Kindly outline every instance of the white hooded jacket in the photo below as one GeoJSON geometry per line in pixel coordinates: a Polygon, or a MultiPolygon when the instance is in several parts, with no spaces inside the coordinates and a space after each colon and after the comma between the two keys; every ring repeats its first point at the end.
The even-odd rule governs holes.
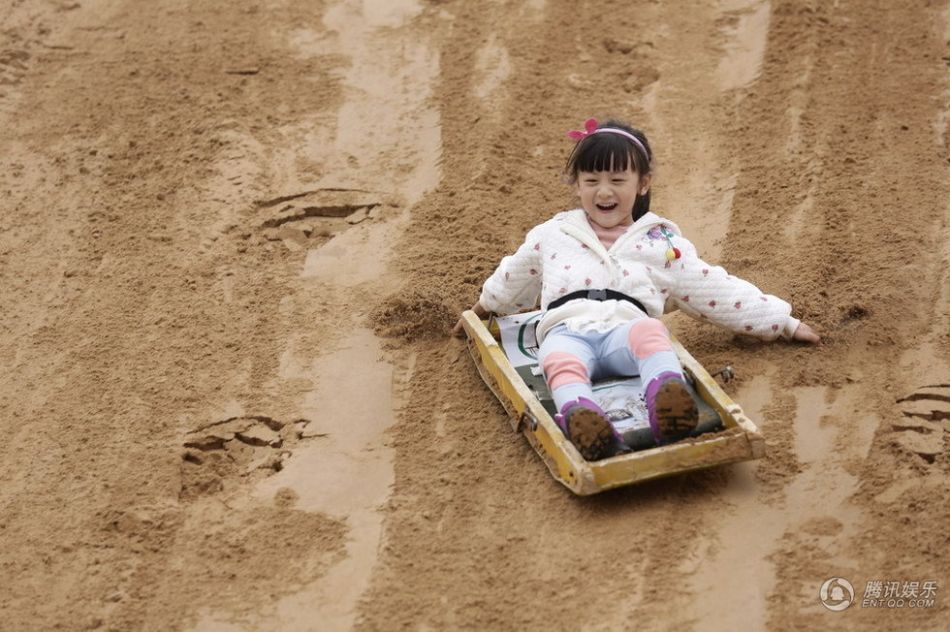
{"type": "MultiPolygon", "coordinates": [[[[711,322],[735,332],[771,340],[781,335],[791,337],[800,321],[790,316],[791,306],[777,297],[765,294],[751,283],[730,275],[721,267],[708,264],[698,257],[696,250],[675,224],[652,213],[647,213],[625,231],[609,248],[605,248],[591,227],[582,208],[560,213],[529,231],[525,241],[513,255],[504,257],[496,270],[485,282],[479,301],[489,311],[504,314],[533,309],[539,298],[542,310],[561,296],[580,290],[611,289],[636,299],[645,307],[648,316],[657,318],[678,308],[693,317],[711,322]],[[681,258],[668,261],[666,255],[670,243],[681,252],[681,258]]],[[[539,342],[555,324],[605,321],[611,326],[623,320],[642,317],[642,312],[628,301],[576,299],[547,312],[540,321],[537,332],[539,342]]]]}

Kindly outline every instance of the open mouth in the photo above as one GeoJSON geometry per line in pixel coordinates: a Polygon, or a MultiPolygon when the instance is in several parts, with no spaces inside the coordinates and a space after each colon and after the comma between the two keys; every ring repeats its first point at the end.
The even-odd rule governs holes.
{"type": "Polygon", "coordinates": [[[618,205],[618,203],[605,204],[597,203],[595,205],[599,210],[604,211],[611,211],[615,209],[618,205]]]}

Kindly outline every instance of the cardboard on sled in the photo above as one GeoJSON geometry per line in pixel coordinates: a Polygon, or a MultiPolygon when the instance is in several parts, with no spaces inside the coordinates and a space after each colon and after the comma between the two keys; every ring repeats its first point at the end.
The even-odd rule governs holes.
{"type": "MultiPolygon", "coordinates": [[[[512,428],[525,436],[555,478],[578,495],[591,495],[609,489],[694,470],[759,458],[765,454],[765,443],[756,426],[726,394],[707,371],[674,338],[673,346],[700,401],[700,426],[704,426],[704,417],[714,417],[715,429],[663,446],[646,447],[595,462],[586,461],[556,425],[551,414],[553,408],[550,402],[543,403],[539,393],[547,394],[542,380],[532,380],[525,366],[515,368],[499,342],[501,334],[494,321],[490,332],[488,321],[482,321],[473,311],[465,311],[462,317],[470,351],[480,375],[508,413],[512,428]]],[[[644,436],[642,428],[630,427],[624,436],[644,436]]],[[[521,314],[526,322],[534,314],[521,314]]]]}

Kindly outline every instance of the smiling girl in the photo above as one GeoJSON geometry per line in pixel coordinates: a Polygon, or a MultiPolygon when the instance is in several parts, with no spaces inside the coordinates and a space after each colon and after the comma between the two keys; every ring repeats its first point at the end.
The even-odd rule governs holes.
{"type": "Polygon", "coordinates": [[[529,231],[523,245],[512,255],[505,257],[486,282],[473,310],[483,318],[490,312],[505,314],[533,308],[539,300],[544,313],[537,327],[540,364],[559,413],[554,420],[587,460],[600,460],[626,449],[622,441],[592,397],[592,381],[613,376],[641,376],[651,429],[658,445],[677,440],[695,430],[699,416],[666,329],[658,317],[676,309],[741,334],[772,340],[781,337],[812,343],[820,339],[809,326],[792,317],[790,304],[704,261],[674,223],[650,212],[652,150],[643,132],[616,120],[600,124],[589,118],[583,131],[571,131],[568,136],[577,141],[564,171],[580,200],[581,208],[560,213],[529,231]]]}

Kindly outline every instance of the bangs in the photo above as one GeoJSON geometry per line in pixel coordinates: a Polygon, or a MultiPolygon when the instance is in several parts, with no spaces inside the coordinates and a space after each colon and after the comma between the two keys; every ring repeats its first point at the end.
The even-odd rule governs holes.
{"type": "Polygon", "coordinates": [[[578,147],[578,151],[574,161],[576,167],[575,172],[626,171],[632,162],[631,157],[632,148],[630,141],[616,134],[603,133],[592,135],[582,147],[578,147]]]}
{"type": "Polygon", "coordinates": [[[618,134],[608,133],[590,134],[577,144],[568,161],[566,173],[573,182],[576,178],[579,172],[625,171],[631,167],[639,174],[644,175],[650,172],[648,161],[630,140],[618,134]]]}

